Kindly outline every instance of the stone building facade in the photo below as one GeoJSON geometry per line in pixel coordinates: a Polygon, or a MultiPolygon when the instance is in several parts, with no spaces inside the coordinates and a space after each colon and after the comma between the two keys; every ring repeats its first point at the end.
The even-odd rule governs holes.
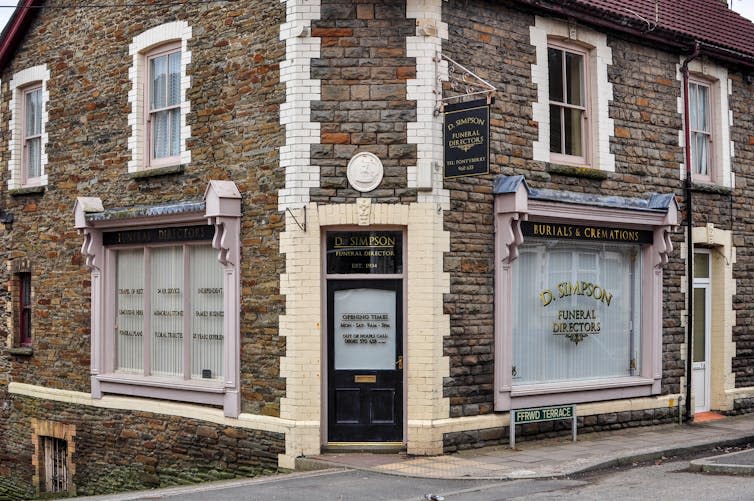
{"type": "MultiPolygon", "coordinates": [[[[573,404],[584,432],[689,420],[695,412],[750,413],[754,400],[754,362],[746,319],[750,315],[749,186],[754,149],[753,111],[754,27],[718,1],[683,0],[684,8],[637,1],[636,13],[594,7],[598,2],[451,0],[295,0],[72,7],[61,1],[24,0],[0,42],[0,163],[4,298],[0,370],[0,498],[24,499],[46,491],[92,494],[295,468],[296,457],[373,446],[425,456],[507,442],[512,410],[573,404]],[[729,28],[718,33],[682,21],[684,9],[700,10],[729,28]],[[481,144],[473,170],[458,169],[448,159],[467,165],[481,144]]],[[[567,432],[569,422],[552,421],[525,425],[517,431],[524,439],[567,432]]]]}

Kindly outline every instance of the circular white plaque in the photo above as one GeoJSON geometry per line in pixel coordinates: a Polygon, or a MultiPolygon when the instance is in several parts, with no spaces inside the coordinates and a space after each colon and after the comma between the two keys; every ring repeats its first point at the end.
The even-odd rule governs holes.
{"type": "Polygon", "coordinates": [[[350,184],[353,188],[360,192],[368,192],[373,190],[378,187],[383,178],[384,170],[381,160],[375,154],[368,152],[360,152],[353,156],[349,162],[347,168],[347,177],[350,184]]]}

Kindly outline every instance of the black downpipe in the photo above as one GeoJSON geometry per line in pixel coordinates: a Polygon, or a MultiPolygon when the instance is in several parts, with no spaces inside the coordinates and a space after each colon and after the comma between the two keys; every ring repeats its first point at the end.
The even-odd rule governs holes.
{"type": "Polygon", "coordinates": [[[689,121],[690,117],[689,102],[689,77],[688,64],[700,54],[700,43],[697,42],[691,55],[684,60],[681,69],[683,79],[684,113],[685,161],[686,165],[685,192],[687,216],[686,220],[687,226],[687,258],[687,322],[686,357],[686,388],[684,421],[688,422],[692,419],[691,403],[693,356],[693,277],[693,267],[694,249],[692,236],[693,222],[692,178],[690,139],[690,126],[689,121]]]}

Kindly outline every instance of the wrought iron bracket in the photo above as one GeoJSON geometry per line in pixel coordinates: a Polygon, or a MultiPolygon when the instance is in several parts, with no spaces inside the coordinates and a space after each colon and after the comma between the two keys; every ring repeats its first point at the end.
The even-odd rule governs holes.
{"type": "Polygon", "coordinates": [[[304,232],[306,232],[307,220],[307,208],[305,205],[302,207],[303,211],[303,225],[299,222],[295,215],[291,210],[290,208],[286,207],[286,211],[290,214],[297,226],[304,232]]]}
{"type": "Polygon", "coordinates": [[[486,96],[487,104],[491,104],[497,91],[496,87],[467,68],[446,55],[438,52],[433,60],[438,64],[444,60],[450,64],[448,71],[450,81],[450,76],[460,69],[462,84],[466,86],[464,94],[442,98],[442,90],[436,90],[438,97],[438,109],[439,113],[444,112],[445,105],[452,100],[461,99],[476,96],[486,96]]]}

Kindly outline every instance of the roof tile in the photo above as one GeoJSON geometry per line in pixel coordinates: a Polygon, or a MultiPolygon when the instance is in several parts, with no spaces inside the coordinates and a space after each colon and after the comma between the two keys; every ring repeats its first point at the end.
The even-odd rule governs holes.
{"type": "Polygon", "coordinates": [[[754,24],[729,8],[724,0],[632,0],[628,2],[624,0],[571,0],[571,5],[595,11],[619,21],[646,24],[647,30],[658,29],[675,33],[684,38],[695,39],[705,43],[748,55],[754,57],[754,24]]]}

